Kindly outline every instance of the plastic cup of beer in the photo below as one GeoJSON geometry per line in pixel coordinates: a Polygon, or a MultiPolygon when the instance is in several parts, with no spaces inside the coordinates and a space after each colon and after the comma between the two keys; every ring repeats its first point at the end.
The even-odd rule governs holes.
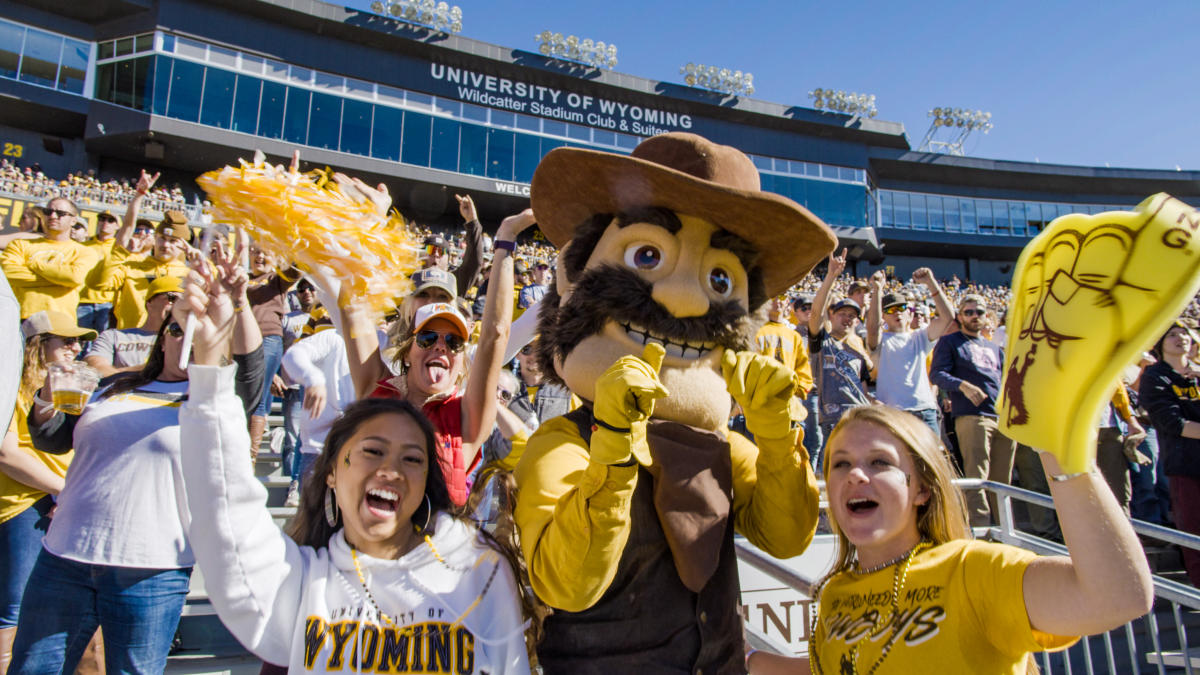
{"type": "Polygon", "coordinates": [[[67,414],[80,415],[100,380],[100,373],[81,361],[51,363],[49,367],[49,377],[54,408],[67,414]]]}

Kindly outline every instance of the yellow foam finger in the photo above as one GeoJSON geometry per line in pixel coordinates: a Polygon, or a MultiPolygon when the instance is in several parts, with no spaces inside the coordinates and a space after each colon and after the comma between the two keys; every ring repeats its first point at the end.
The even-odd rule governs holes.
{"type": "Polygon", "coordinates": [[[1133,212],[1112,212],[1093,215],[1072,214],[1058,218],[1026,246],[1015,268],[1008,316],[1004,376],[997,406],[1001,430],[1016,441],[1053,453],[1066,473],[1085,471],[1094,463],[1098,418],[1112,396],[1120,372],[1160,336],[1200,289],[1200,212],[1162,192],[1140,203],[1133,212]]]}

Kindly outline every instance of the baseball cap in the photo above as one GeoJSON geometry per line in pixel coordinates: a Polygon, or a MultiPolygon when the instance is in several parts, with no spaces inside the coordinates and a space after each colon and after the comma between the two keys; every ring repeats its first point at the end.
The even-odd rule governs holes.
{"type": "Polygon", "coordinates": [[[98,336],[95,331],[78,326],[75,318],[65,313],[52,310],[44,310],[35,313],[28,317],[21,325],[22,335],[27,339],[39,334],[48,334],[65,337],[78,337],[88,340],[94,340],[98,336]]]}
{"type": "Polygon", "coordinates": [[[185,240],[190,240],[191,233],[187,226],[187,217],[184,212],[172,210],[165,213],[163,219],[157,227],[156,234],[172,236],[185,240]]]}
{"type": "Polygon", "coordinates": [[[434,246],[445,250],[449,248],[447,241],[440,235],[430,235],[424,239],[423,244],[426,246],[434,246]]]}
{"type": "Polygon", "coordinates": [[[444,290],[452,297],[457,297],[457,280],[451,273],[436,267],[432,267],[416,272],[413,276],[414,292],[417,293],[428,288],[438,288],[444,290]]]}
{"type": "Polygon", "coordinates": [[[843,298],[833,303],[829,310],[830,314],[835,313],[841,309],[846,308],[851,308],[855,311],[857,316],[861,317],[862,311],[858,303],[849,297],[843,298]]]}
{"type": "Polygon", "coordinates": [[[514,264],[514,270],[516,274],[527,274],[530,270],[529,264],[523,260],[517,260],[514,264]]]}
{"type": "Polygon", "coordinates": [[[799,294],[793,301],[793,307],[805,307],[803,306],[811,307],[814,301],[814,296],[811,294],[799,294]]]}
{"type": "Polygon", "coordinates": [[[156,296],[163,293],[172,292],[180,293],[183,292],[182,279],[172,276],[156,277],[149,285],[146,297],[147,302],[156,296]]]}
{"type": "Polygon", "coordinates": [[[117,217],[109,210],[105,210],[96,215],[98,220],[105,219],[110,219],[114,221],[118,221],[117,217]]]}
{"type": "Polygon", "coordinates": [[[443,318],[454,324],[463,338],[469,335],[466,321],[454,306],[448,303],[432,303],[418,308],[415,316],[413,332],[415,333],[423,329],[426,324],[437,318],[443,318]]]}
{"type": "Polygon", "coordinates": [[[906,305],[911,304],[908,298],[902,294],[892,293],[887,293],[882,297],[881,304],[882,309],[886,310],[891,307],[899,305],[906,305]]]}

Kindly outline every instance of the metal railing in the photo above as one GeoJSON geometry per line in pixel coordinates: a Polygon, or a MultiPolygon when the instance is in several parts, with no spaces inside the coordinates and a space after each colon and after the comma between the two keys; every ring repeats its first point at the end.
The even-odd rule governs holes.
{"type": "MultiPolygon", "coordinates": [[[[1035,656],[1044,674],[1063,673],[1111,674],[1152,673],[1184,672],[1190,675],[1200,669],[1200,648],[1189,651],[1188,630],[1190,625],[1195,633],[1200,631],[1200,590],[1158,575],[1153,576],[1155,603],[1150,613],[1103,634],[1084,637],[1068,650],[1052,653],[1043,652],[1035,656]],[[1160,629],[1159,622],[1164,619],[1173,624],[1165,633],[1160,629]]],[[[997,526],[976,529],[976,536],[1026,549],[1042,555],[1067,555],[1065,546],[1019,530],[1014,516],[1013,501],[1053,509],[1051,496],[1008,485],[976,479],[961,479],[954,482],[961,489],[984,489],[994,496],[997,502],[997,526]]],[[[740,537],[736,542],[738,558],[741,563],[764,574],[811,601],[813,588],[820,580],[820,575],[810,576],[760,551],[740,537]]],[[[1133,519],[1133,528],[1142,538],[1200,551],[1200,536],[1133,519]]],[[[797,644],[783,641],[748,621],[744,625],[751,646],[784,654],[803,653],[808,649],[804,638],[797,644]]],[[[826,508],[823,486],[821,509],[826,508]]]]}

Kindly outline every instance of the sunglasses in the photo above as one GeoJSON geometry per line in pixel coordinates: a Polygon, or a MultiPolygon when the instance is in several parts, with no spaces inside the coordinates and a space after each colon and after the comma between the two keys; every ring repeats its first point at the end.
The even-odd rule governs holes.
{"type": "Polygon", "coordinates": [[[60,218],[74,217],[77,215],[73,212],[59,209],[46,209],[45,213],[48,216],[54,216],[60,218]]]}
{"type": "Polygon", "coordinates": [[[171,322],[167,327],[166,332],[170,337],[177,338],[182,338],[184,334],[183,328],[176,322],[171,322]]]}
{"type": "Polygon", "coordinates": [[[498,389],[498,395],[500,399],[506,403],[511,402],[514,397],[514,393],[504,389],[498,389]]]}
{"type": "Polygon", "coordinates": [[[62,342],[64,346],[70,347],[72,346],[81,345],[85,342],[82,338],[78,337],[59,336],[55,336],[62,342]]]}
{"type": "Polygon", "coordinates": [[[104,217],[98,217],[98,222],[105,223],[116,223],[118,222],[116,218],[104,217]]]}
{"type": "Polygon", "coordinates": [[[138,227],[134,229],[134,234],[138,236],[147,236],[153,233],[153,229],[145,227],[138,227]]]}
{"type": "Polygon", "coordinates": [[[445,255],[445,249],[438,246],[432,245],[426,245],[424,248],[426,255],[433,256],[438,256],[445,255]]]}
{"type": "Polygon", "coordinates": [[[980,309],[962,309],[961,312],[963,316],[968,317],[982,316],[986,314],[986,310],[980,309]]]}
{"type": "Polygon", "coordinates": [[[426,330],[416,333],[414,342],[419,347],[423,349],[431,349],[438,341],[439,337],[441,337],[447,349],[453,353],[458,353],[464,350],[465,344],[465,339],[455,334],[451,333],[440,334],[436,331],[430,330],[426,330]]]}
{"type": "Polygon", "coordinates": [[[72,229],[75,229],[86,230],[86,225],[81,223],[77,223],[72,226],[72,229]]]}
{"type": "Polygon", "coordinates": [[[901,304],[899,305],[894,305],[883,310],[885,314],[893,315],[901,313],[909,309],[909,306],[906,304],[901,304]]]}

